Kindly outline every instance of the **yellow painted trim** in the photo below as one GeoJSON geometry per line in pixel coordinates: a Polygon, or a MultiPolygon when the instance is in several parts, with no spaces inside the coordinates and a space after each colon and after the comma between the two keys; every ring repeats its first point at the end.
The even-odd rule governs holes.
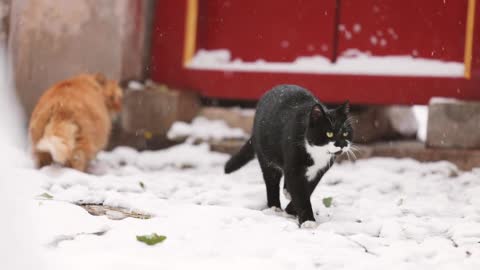
{"type": "Polygon", "coordinates": [[[475,14],[475,10],[476,0],[469,0],[468,3],[467,13],[466,32],[465,42],[464,59],[464,77],[467,79],[471,79],[471,65],[472,61],[473,39],[474,32],[475,14]]]}
{"type": "Polygon", "coordinates": [[[195,52],[196,42],[197,29],[198,13],[198,0],[187,0],[187,6],[185,24],[184,48],[183,59],[183,64],[184,66],[188,65],[192,58],[195,52]]]}

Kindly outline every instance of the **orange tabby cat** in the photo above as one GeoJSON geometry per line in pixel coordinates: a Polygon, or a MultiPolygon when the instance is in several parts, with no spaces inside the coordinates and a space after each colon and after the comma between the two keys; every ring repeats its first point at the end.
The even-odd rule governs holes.
{"type": "Polygon", "coordinates": [[[106,146],[111,129],[111,119],[115,113],[120,111],[121,107],[122,90],[115,81],[108,80],[101,74],[93,75],[83,74],[58,83],[46,91],[40,99],[33,112],[31,117],[29,130],[33,145],[33,154],[38,166],[42,167],[55,162],[81,171],[85,171],[90,161],[95,158],[96,154],[106,146]]]}

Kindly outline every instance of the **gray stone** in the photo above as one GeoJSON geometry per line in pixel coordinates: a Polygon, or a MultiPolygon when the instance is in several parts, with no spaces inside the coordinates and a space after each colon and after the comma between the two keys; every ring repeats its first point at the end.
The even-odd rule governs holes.
{"type": "Polygon", "coordinates": [[[121,116],[122,129],[130,133],[140,133],[148,138],[154,135],[165,136],[173,123],[176,121],[184,121],[189,122],[197,115],[200,109],[200,102],[198,94],[193,92],[172,90],[162,86],[156,86],[154,87],[148,87],[144,90],[138,91],[127,91],[124,100],[124,104],[121,116]]]}
{"type": "Polygon", "coordinates": [[[437,98],[433,98],[429,104],[429,109],[427,129],[427,140],[426,142],[429,147],[446,148],[480,148],[480,102],[468,101],[461,101],[453,99],[437,98]]]}
{"type": "Polygon", "coordinates": [[[418,127],[415,116],[411,107],[405,106],[368,106],[352,112],[351,114],[353,118],[352,124],[354,131],[354,136],[353,141],[356,143],[369,143],[388,139],[407,138],[415,137],[418,127]]]}

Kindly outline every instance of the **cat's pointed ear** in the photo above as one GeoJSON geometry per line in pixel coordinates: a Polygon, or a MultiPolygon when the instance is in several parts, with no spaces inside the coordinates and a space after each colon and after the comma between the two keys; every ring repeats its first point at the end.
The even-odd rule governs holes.
{"type": "Polygon", "coordinates": [[[107,79],[104,74],[100,73],[95,74],[95,79],[101,86],[105,86],[107,82],[107,79]]]}
{"type": "Polygon", "coordinates": [[[335,110],[337,110],[337,112],[340,112],[346,115],[348,115],[350,112],[350,104],[348,100],[347,100],[335,110]]]}
{"type": "Polygon", "coordinates": [[[325,115],[325,113],[323,107],[319,104],[315,104],[312,108],[310,115],[310,119],[314,122],[315,122],[324,117],[325,115]]]}

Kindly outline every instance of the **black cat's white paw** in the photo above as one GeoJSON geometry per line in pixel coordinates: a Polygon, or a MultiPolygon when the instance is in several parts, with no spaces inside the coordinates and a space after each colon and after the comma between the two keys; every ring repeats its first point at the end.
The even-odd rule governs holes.
{"type": "Polygon", "coordinates": [[[269,208],[271,209],[271,210],[278,213],[283,212],[283,210],[279,207],[274,206],[269,208]]]}
{"type": "Polygon", "coordinates": [[[267,215],[276,215],[274,216],[282,215],[284,212],[281,208],[274,206],[267,208],[261,211],[267,215]]]}
{"type": "Polygon", "coordinates": [[[317,222],[308,220],[304,222],[303,222],[300,227],[302,229],[315,229],[320,225],[317,222]]]}

